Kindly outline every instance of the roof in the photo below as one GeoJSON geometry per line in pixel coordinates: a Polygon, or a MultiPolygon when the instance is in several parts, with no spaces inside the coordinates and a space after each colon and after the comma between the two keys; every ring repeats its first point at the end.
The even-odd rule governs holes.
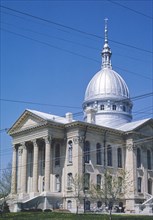
{"type": "MultiPolygon", "coordinates": [[[[64,117],[59,116],[46,113],[34,110],[27,109],[27,111],[28,111],[40,117],[45,120],[49,121],[53,121],[64,124],[69,123],[68,119],[64,117]]],[[[73,119],[72,121],[74,121],[73,119]]]]}
{"type": "Polygon", "coordinates": [[[124,124],[117,128],[117,130],[126,131],[124,132],[128,131],[131,131],[137,128],[147,122],[153,119],[149,118],[146,118],[148,119],[138,120],[140,121],[135,121],[124,124]]]}

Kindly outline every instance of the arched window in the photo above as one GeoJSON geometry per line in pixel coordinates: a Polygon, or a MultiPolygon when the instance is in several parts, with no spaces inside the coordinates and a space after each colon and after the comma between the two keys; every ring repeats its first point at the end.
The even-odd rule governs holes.
{"type": "Polygon", "coordinates": [[[89,163],[90,161],[90,145],[89,141],[87,141],[85,142],[84,153],[84,159],[85,163],[89,163]]]}
{"type": "Polygon", "coordinates": [[[119,193],[123,192],[122,191],[122,187],[123,181],[122,177],[118,177],[118,185],[119,193]]]}
{"type": "Polygon", "coordinates": [[[148,182],[148,194],[151,194],[152,196],[152,181],[149,177],[148,182]]]}
{"type": "Polygon", "coordinates": [[[68,144],[68,163],[72,163],[72,153],[73,147],[72,149],[73,145],[72,147],[72,141],[69,141],[68,144]]]}
{"type": "Polygon", "coordinates": [[[72,173],[68,173],[67,178],[67,187],[68,189],[72,189],[72,173]]]}
{"type": "Polygon", "coordinates": [[[108,166],[112,166],[112,148],[109,144],[107,147],[107,164],[108,166]]]}
{"type": "Polygon", "coordinates": [[[108,175],[106,179],[106,187],[108,192],[111,193],[112,193],[112,181],[113,179],[111,175],[108,175]]]}
{"type": "Polygon", "coordinates": [[[101,145],[98,143],[97,142],[96,149],[96,154],[97,164],[101,165],[102,163],[102,161],[101,154],[102,156],[101,151],[101,145]]]}
{"type": "Polygon", "coordinates": [[[102,202],[100,201],[97,202],[97,206],[99,209],[102,205],[102,202]]]}
{"type": "Polygon", "coordinates": [[[120,167],[121,169],[122,165],[122,150],[123,149],[119,148],[117,150],[118,163],[118,167],[120,167]]]}
{"type": "Polygon", "coordinates": [[[150,150],[147,150],[147,167],[150,171],[151,169],[151,154],[150,150]]]}
{"type": "Polygon", "coordinates": [[[60,144],[56,144],[55,147],[55,166],[59,166],[60,164],[60,144]]]}
{"type": "Polygon", "coordinates": [[[99,173],[97,176],[97,190],[100,190],[101,188],[101,175],[99,173]]]}
{"type": "Polygon", "coordinates": [[[89,212],[90,208],[90,201],[85,201],[85,210],[88,210],[89,212]]]}
{"type": "Polygon", "coordinates": [[[137,148],[137,168],[140,168],[141,166],[141,153],[140,148],[137,148]]]}
{"type": "Polygon", "coordinates": [[[90,174],[89,173],[85,173],[84,180],[84,188],[85,190],[89,190],[90,186],[90,174]]]}
{"type": "Polygon", "coordinates": [[[140,177],[138,177],[137,182],[137,191],[140,192],[141,192],[141,190],[142,178],[140,177]]]}
{"type": "Polygon", "coordinates": [[[58,174],[56,175],[55,176],[55,190],[56,192],[60,192],[61,190],[60,176],[58,174]]]}
{"type": "Polygon", "coordinates": [[[73,201],[69,200],[67,202],[67,209],[72,209],[72,202],[73,201]]]}
{"type": "Polygon", "coordinates": [[[116,105],[113,105],[112,108],[114,110],[116,110],[116,105]]]}
{"type": "Polygon", "coordinates": [[[100,109],[100,110],[104,110],[105,109],[103,104],[102,106],[101,104],[100,109]]]}

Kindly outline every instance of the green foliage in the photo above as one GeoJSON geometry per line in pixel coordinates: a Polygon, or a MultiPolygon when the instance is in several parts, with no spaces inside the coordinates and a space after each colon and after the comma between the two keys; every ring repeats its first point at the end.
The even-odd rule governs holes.
{"type": "MultiPolygon", "coordinates": [[[[8,213],[4,215],[6,216],[1,217],[0,215],[0,220],[6,219],[9,220],[39,220],[37,219],[42,220],[78,220],[107,220],[109,219],[109,215],[103,214],[78,214],[78,215],[70,213],[59,213],[49,212],[51,213],[45,212],[34,213],[28,212],[21,212],[17,213],[8,213]]],[[[123,214],[125,215],[113,215],[113,220],[152,220],[152,216],[131,215],[129,215],[123,214]]]]}
{"type": "Polygon", "coordinates": [[[5,170],[3,170],[0,181],[0,198],[4,198],[10,193],[11,187],[11,177],[12,167],[10,162],[5,170]]]}

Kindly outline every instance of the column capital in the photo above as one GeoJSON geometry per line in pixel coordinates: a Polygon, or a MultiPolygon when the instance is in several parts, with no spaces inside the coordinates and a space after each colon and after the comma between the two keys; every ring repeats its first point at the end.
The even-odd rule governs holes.
{"type": "Polygon", "coordinates": [[[84,142],[85,137],[83,136],[75,136],[74,138],[73,136],[73,140],[74,144],[80,144],[84,142]]]}
{"type": "Polygon", "coordinates": [[[34,147],[37,147],[38,146],[37,139],[34,139],[30,141],[32,142],[34,147]]]}
{"type": "Polygon", "coordinates": [[[126,147],[128,150],[129,151],[133,151],[134,149],[134,145],[130,143],[129,142],[126,146],[126,147]]]}
{"type": "Polygon", "coordinates": [[[12,145],[13,153],[15,151],[16,153],[17,149],[15,144],[14,144],[12,145]]]}
{"type": "Polygon", "coordinates": [[[44,142],[50,144],[52,140],[52,138],[49,134],[48,136],[44,136],[43,139],[46,141],[44,142]]]}
{"type": "Polygon", "coordinates": [[[27,149],[26,142],[21,142],[19,148],[20,149],[27,149]]]}

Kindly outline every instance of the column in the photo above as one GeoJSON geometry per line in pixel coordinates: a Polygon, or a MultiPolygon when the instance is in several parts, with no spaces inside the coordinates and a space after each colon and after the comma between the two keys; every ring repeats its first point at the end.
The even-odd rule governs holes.
{"type": "Polygon", "coordinates": [[[45,142],[45,191],[49,191],[50,189],[50,162],[51,154],[51,150],[50,141],[51,143],[50,137],[46,137],[44,138],[45,142]]]}
{"type": "Polygon", "coordinates": [[[38,150],[38,145],[36,140],[33,141],[33,147],[34,149],[33,153],[34,151],[33,158],[34,158],[33,161],[33,192],[38,192],[38,152],[39,148],[38,150]]]}
{"type": "Polygon", "coordinates": [[[129,137],[126,141],[126,151],[125,166],[125,170],[127,174],[126,180],[128,178],[126,185],[125,184],[126,190],[125,196],[126,202],[126,209],[129,210],[134,210],[135,200],[135,190],[137,186],[136,184],[137,182],[136,165],[136,155],[132,137],[129,137]]]}
{"type": "Polygon", "coordinates": [[[25,144],[25,143],[22,144],[23,148],[22,161],[22,166],[21,171],[22,169],[21,178],[21,184],[22,182],[21,187],[21,191],[22,193],[26,193],[27,187],[26,189],[27,185],[27,148],[25,144]]]}
{"type": "Polygon", "coordinates": [[[13,151],[12,166],[12,173],[11,188],[11,192],[12,194],[16,194],[17,179],[17,171],[16,173],[17,165],[17,153],[16,148],[17,147],[13,146],[13,151]]]}
{"type": "Polygon", "coordinates": [[[17,188],[17,193],[21,193],[21,175],[22,161],[22,153],[23,151],[22,146],[19,146],[18,149],[18,165],[17,170],[18,168],[18,173],[17,188]]]}
{"type": "Polygon", "coordinates": [[[142,193],[147,193],[148,191],[148,174],[147,159],[147,147],[148,146],[144,145],[139,146],[141,147],[141,162],[143,171],[142,182],[142,193]]]}

